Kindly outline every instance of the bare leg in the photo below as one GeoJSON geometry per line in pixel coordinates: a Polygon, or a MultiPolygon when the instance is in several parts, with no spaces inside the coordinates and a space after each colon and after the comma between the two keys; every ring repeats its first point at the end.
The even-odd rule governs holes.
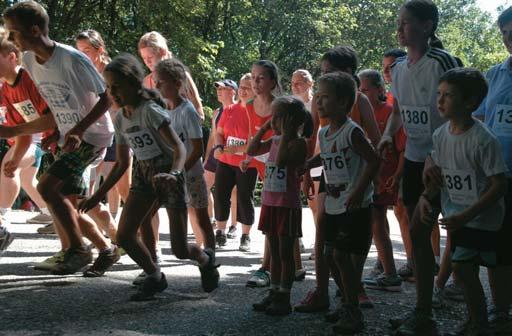
{"type": "Polygon", "coordinates": [[[206,264],[209,260],[209,256],[200,248],[195,244],[187,244],[187,213],[186,209],[174,209],[168,208],[167,210],[169,218],[170,227],[171,245],[174,255],[179,259],[189,259],[197,261],[201,265],[206,264]]]}
{"type": "Polygon", "coordinates": [[[453,266],[454,271],[457,275],[457,277],[464,287],[464,295],[470,318],[473,323],[475,323],[482,328],[488,328],[488,319],[484,292],[479,277],[479,265],[469,262],[455,262],[453,266]]]}
{"type": "Polygon", "coordinates": [[[378,256],[383,266],[385,275],[396,274],[396,270],[395,265],[393,254],[393,249],[391,241],[389,234],[389,228],[386,216],[387,210],[386,206],[376,206],[372,209],[373,215],[372,228],[374,241],[378,252],[378,256]]]}

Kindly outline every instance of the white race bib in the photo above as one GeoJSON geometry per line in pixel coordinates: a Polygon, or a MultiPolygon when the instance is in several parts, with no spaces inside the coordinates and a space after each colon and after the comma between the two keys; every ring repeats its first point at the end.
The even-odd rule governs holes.
{"type": "Polygon", "coordinates": [[[321,157],[326,180],[327,184],[331,184],[335,185],[342,184],[348,184],[350,181],[350,176],[346,162],[345,158],[342,152],[336,153],[321,153],[321,157]]]}
{"type": "Polygon", "coordinates": [[[457,170],[443,169],[442,171],[446,188],[447,188],[449,196],[452,202],[461,205],[470,206],[476,203],[479,200],[476,182],[476,176],[474,170],[457,170]]]}
{"type": "Polygon", "coordinates": [[[56,112],[54,113],[54,117],[61,135],[62,136],[66,135],[66,133],[74,127],[80,120],[80,114],[76,111],[68,111],[64,112],[56,112]]]}
{"type": "Polygon", "coordinates": [[[401,114],[404,126],[408,137],[413,138],[417,138],[432,137],[431,128],[430,107],[426,106],[425,107],[413,106],[401,106],[401,114]]]}
{"type": "Polygon", "coordinates": [[[4,106],[0,106],[0,124],[4,124],[6,121],[6,116],[7,108],[4,106]]]}
{"type": "Polygon", "coordinates": [[[142,161],[151,159],[158,156],[162,154],[162,152],[157,143],[152,135],[148,129],[144,129],[139,131],[130,133],[127,134],[128,139],[130,147],[133,151],[136,158],[142,161]]]}
{"type": "Polygon", "coordinates": [[[30,99],[17,103],[13,103],[13,105],[17,111],[22,117],[25,121],[25,122],[29,122],[34,120],[38,118],[39,116],[35,108],[30,99]]]}
{"type": "MultiPolygon", "coordinates": [[[[235,137],[229,136],[228,137],[226,141],[226,147],[237,146],[242,146],[246,144],[248,140],[235,137]]],[[[241,152],[234,153],[238,155],[242,155],[245,153],[241,152]]]]}
{"type": "Polygon", "coordinates": [[[493,131],[497,136],[506,137],[512,137],[512,105],[497,105],[494,117],[493,131]]]}
{"type": "Polygon", "coordinates": [[[272,162],[267,161],[265,169],[264,190],[271,192],[286,192],[286,183],[287,179],[286,168],[280,168],[272,162]]]}
{"type": "Polygon", "coordinates": [[[256,159],[258,161],[265,163],[267,162],[269,155],[269,153],[264,153],[266,154],[259,155],[254,157],[254,159],[256,159]]]}

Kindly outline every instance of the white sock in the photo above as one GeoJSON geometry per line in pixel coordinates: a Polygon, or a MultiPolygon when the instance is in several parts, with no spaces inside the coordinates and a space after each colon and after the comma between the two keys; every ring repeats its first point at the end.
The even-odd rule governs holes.
{"type": "Polygon", "coordinates": [[[438,264],[440,264],[440,256],[435,256],[435,262],[438,264]]]}
{"type": "Polygon", "coordinates": [[[51,215],[47,207],[43,207],[45,208],[40,208],[41,213],[45,215],[51,216],[51,215]]]}
{"type": "Polygon", "coordinates": [[[156,271],[154,273],[146,275],[148,276],[146,277],[150,277],[153,278],[157,280],[160,280],[161,278],[161,273],[160,268],[157,264],[156,269],[156,271]]]}
{"type": "Polygon", "coordinates": [[[12,208],[0,208],[0,215],[5,216],[11,209],[12,208]]]}

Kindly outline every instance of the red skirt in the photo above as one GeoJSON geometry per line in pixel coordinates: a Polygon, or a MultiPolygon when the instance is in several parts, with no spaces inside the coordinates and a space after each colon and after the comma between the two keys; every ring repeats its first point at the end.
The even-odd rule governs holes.
{"type": "Polygon", "coordinates": [[[265,234],[276,235],[281,236],[302,237],[301,221],[302,219],[302,208],[291,208],[272,206],[262,205],[259,222],[258,229],[265,234]]]}

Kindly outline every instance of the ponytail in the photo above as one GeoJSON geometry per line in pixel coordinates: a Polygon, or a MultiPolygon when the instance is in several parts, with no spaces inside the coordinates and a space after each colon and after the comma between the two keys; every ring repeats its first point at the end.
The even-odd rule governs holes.
{"type": "Polygon", "coordinates": [[[151,100],[163,108],[167,108],[167,105],[159,92],[153,89],[149,89],[145,87],[142,87],[140,91],[140,96],[145,100],[151,100]]]}
{"type": "Polygon", "coordinates": [[[441,40],[437,37],[434,31],[433,31],[430,37],[429,42],[430,47],[434,48],[443,49],[443,50],[445,49],[443,44],[441,40]]]}

